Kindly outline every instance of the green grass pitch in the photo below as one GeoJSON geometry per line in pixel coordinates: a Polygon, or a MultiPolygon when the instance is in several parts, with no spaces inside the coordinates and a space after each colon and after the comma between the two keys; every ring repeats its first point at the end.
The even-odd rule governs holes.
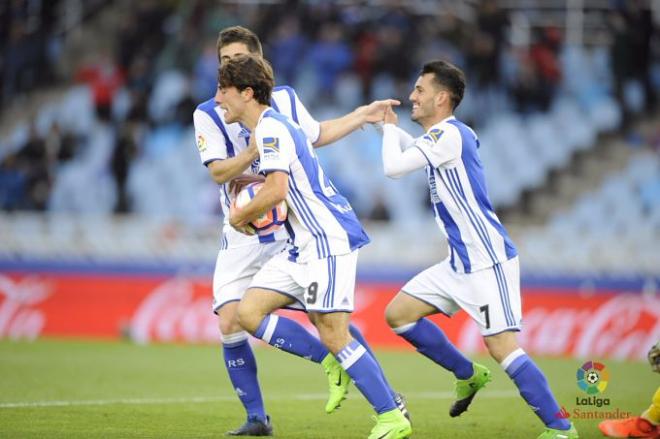
{"type": "MultiPolygon", "coordinates": [[[[244,421],[244,413],[233,392],[222,364],[220,348],[211,346],[165,345],[137,346],[132,344],[89,341],[42,340],[33,343],[0,341],[0,438],[208,438],[221,436],[244,421]]],[[[518,395],[514,386],[492,359],[478,359],[493,370],[495,380],[475,398],[469,411],[455,420],[448,416],[453,381],[451,375],[418,354],[406,351],[382,351],[378,356],[392,384],[407,396],[416,438],[534,438],[543,430],[542,425],[518,395]]],[[[372,412],[354,386],[339,412],[327,416],[323,410],[326,393],[325,376],[319,366],[268,347],[258,347],[257,352],[260,378],[268,411],[272,418],[276,436],[282,438],[365,438],[373,425],[372,412]]],[[[639,412],[646,408],[660,380],[644,362],[603,361],[610,373],[609,385],[602,397],[610,398],[609,410],[639,412]]],[[[588,407],[576,407],[576,396],[587,396],[576,387],[576,371],[583,360],[537,359],[559,400],[571,412],[577,408],[585,410],[606,410],[588,407]]],[[[599,438],[596,420],[575,420],[582,438],[599,438]]]]}

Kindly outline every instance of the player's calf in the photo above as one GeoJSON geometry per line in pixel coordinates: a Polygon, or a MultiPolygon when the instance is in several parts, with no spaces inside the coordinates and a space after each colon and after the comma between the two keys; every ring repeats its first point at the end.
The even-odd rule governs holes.
{"type": "Polygon", "coordinates": [[[492,356],[496,359],[518,388],[522,397],[546,426],[546,431],[538,438],[547,439],[555,438],[574,439],[578,437],[577,432],[572,424],[567,420],[556,416],[560,408],[550,388],[546,377],[529,356],[518,346],[514,332],[506,332],[495,335],[484,337],[485,342],[492,356]],[[513,351],[507,353],[512,347],[513,351]]]}

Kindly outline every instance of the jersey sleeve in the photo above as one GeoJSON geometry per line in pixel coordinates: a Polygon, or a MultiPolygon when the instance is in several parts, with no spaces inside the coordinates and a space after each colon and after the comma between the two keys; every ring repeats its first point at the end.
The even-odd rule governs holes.
{"type": "Polygon", "coordinates": [[[280,122],[271,118],[264,118],[255,131],[255,138],[260,158],[260,165],[259,172],[265,174],[275,171],[281,171],[289,173],[291,162],[295,156],[295,145],[294,140],[285,126],[280,122]]]}
{"type": "Polygon", "coordinates": [[[432,128],[428,133],[414,140],[413,146],[419,149],[424,155],[427,161],[432,168],[445,167],[451,167],[456,159],[461,158],[462,148],[462,141],[459,130],[451,124],[445,124],[440,127],[432,128]]]}
{"type": "Polygon", "coordinates": [[[300,100],[294,90],[293,94],[294,96],[294,106],[295,106],[298,119],[298,123],[312,144],[316,142],[320,135],[320,123],[314,119],[300,100]]]}
{"type": "Polygon", "coordinates": [[[426,159],[419,149],[414,147],[408,147],[414,144],[414,139],[407,132],[392,124],[385,124],[383,127],[383,135],[382,156],[384,173],[389,177],[394,178],[398,178],[411,172],[424,167],[427,163],[426,159]]]}
{"type": "Polygon", "coordinates": [[[195,132],[196,144],[202,162],[205,166],[215,160],[223,160],[227,158],[227,149],[225,139],[219,129],[208,114],[198,109],[193,112],[193,117],[195,132]]]}

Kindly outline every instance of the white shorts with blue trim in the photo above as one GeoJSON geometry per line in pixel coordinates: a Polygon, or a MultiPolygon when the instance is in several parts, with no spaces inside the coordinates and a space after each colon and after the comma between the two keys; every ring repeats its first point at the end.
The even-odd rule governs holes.
{"type": "Polygon", "coordinates": [[[254,244],[220,250],[217,257],[213,281],[213,302],[212,309],[214,313],[226,303],[241,300],[253,278],[268,260],[285,250],[287,241],[281,240],[268,243],[254,244]]]}
{"type": "Polygon", "coordinates": [[[453,270],[448,259],[421,272],[403,286],[402,291],[436,308],[450,317],[460,309],[464,309],[478,325],[483,336],[492,335],[509,330],[521,330],[521,306],[519,264],[519,258],[515,257],[500,264],[471,273],[458,273],[453,270]]]}
{"type": "Polygon", "coordinates": [[[283,253],[269,260],[253,278],[250,288],[259,288],[273,291],[291,297],[293,301],[289,308],[304,310],[310,312],[319,312],[323,313],[343,311],[351,313],[354,309],[354,300],[355,284],[358,250],[350,253],[321,259],[316,259],[303,263],[292,262],[288,258],[288,252],[283,253]]]}

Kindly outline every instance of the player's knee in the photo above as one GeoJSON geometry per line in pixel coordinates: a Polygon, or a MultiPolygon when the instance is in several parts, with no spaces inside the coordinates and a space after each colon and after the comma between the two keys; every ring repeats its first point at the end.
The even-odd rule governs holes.
{"type": "Polygon", "coordinates": [[[321,342],[327,347],[330,352],[336,354],[342,350],[350,341],[351,337],[347,328],[329,325],[324,322],[319,318],[316,323],[316,324],[321,342]]]}
{"type": "Polygon", "coordinates": [[[321,341],[326,348],[332,353],[336,355],[348,344],[350,339],[348,334],[343,334],[329,332],[329,333],[320,334],[321,341]]]}
{"type": "Polygon", "coordinates": [[[484,337],[484,342],[490,354],[496,361],[500,363],[511,353],[519,347],[514,333],[510,331],[508,331],[498,334],[484,337]]]}
{"type": "Polygon", "coordinates": [[[223,335],[232,334],[243,330],[238,321],[237,311],[238,307],[238,302],[230,302],[225,304],[216,311],[218,316],[218,326],[220,331],[223,335]]]}
{"type": "Polygon", "coordinates": [[[238,307],[237,312],[237,321],[238,325],[252,334],[254,334],[258,328],[263,318],[263,316],[259,313],[251,306],[247,303],[241,302],[238,307]]]}
{"type": "Polygon", "coordinates": [[[219,318],[219,327],[221,334],[225,335],[229,334],[233,334],[238,332],[243,331],[244,328],[239,324],[238,317],[237,315],[234,315],[232,319],[227,319],[219,318]]]}
{"type": "Polygon", "coordinates": [[[394,302],[390,302],[387,306],[385,310],[385,319],[388,325],[392,328],[396,328],[404,325],[408,323],[405,318],[404,314],[398,306],[394,302]]]}

